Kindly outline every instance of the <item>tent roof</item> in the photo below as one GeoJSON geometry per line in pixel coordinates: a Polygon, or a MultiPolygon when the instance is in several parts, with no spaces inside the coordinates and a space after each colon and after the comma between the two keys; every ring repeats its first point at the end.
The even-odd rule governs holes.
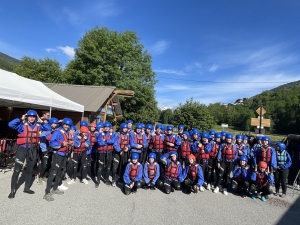
{"type": "Polygon", "coordinates": [[[68,99],[62,96],[51,90],[47,87],[41,82],[33,80],[17,75],[17,74],[0,69],[0,106],[15,107],[25,108],[48,109],[51,107],[54,109],[82,112],[84,111],[84,106],[68,99]]]}
{"type": "MultiPolygon", "coordinates": [[[[44,83],[47,87],[59,94],[80,104],[84,105],[85,111],[96,112],[100,110],[103,105],[116,89],[116,87],[110,86],[96,86],[78,85],[66,84],[62,84],[44,83]]],[[[120,105],[116,105],[115,108],[117,115],[121,115],[122,111],[120,105]]],[[[116,95],[113,99],[113,102],[119,103],[119,99],[116,95]]]]}

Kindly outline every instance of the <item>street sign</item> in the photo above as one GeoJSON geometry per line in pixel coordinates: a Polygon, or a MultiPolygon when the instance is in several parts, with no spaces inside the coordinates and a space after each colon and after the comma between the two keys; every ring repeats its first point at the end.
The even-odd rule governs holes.
{"type": "Polygon", "coordinates": [[[259,108],[256,110],[257,114],[261,116],[262,116],[266,113],[266,111],[262,106],[262,111],[261,115],[260,114],[260,108],[259,108]]]}
{"type": "Polygon", "coordinates": [[[222,123],[221,126],[224,127],[228,127],[228,124],[222,123]]]}
{"type": "MultiPolygon", "coordinates": [[[[260,126],[260,119],[258,118],[251,118],[251,126],[260,126]]],[[[271,121],[270,123],[270,119],[262,119],[261,122],[261,126],[266,127],[270,127],[271,121]]]]}

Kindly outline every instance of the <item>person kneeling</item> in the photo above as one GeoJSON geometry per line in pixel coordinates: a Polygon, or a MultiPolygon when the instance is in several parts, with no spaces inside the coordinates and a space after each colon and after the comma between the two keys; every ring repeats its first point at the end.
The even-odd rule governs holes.
{"type": "Polygon", "coordinates": [[[204,190],[204,189],[202,186],[204,182],[204,178],[202,168],[199,164],[196,163],[196,159],[194,155],[189,155],[188,158],[189,164],[185,169],[180,180],[181,182],[184,181],[185,186],[188,187],[189,193],[193,192],[196,194],[198,191],[199,189],[202,193],[204,190]]]}
{"type": "Polygon", "coordinates": [[[143,169],[142,165],[138,162],[139,156],[137,153],[133,153],[131,157],[131,162],[127,164],[125,172],[123,176],[124,184],[124,191],[125,195],[129,195],[131,193],[136,193],[137,189],[137,188],[141,188],[142,184],[142,177],[143,169]]]}
{"type": "Polygon", "coordinates": [[[179,180],[181,176],[182,172],[182,167],[179,161],[177,161],[177,157],[178,155],[176,151],[173,151],[169,153],[164,154],[166,155],[161,156],[161,161],[165,166],[164,183],[163,181],[164,190],[166,194],[170,194],[170,192],[174,192],[174,189],[179,190],[181,189],[181,184],[179,180]],[[171,159],[167,158],[170,156],[171,159]]]}
{"type": "Polygon", "coordinates": [[[242,196],[243,199],[244,197],[245,199],[247,190],[249,187],[249,179],[251,174],[251,170],[250,166],[246,164],[247,162],[247,157],[244,155],[242,155],[239,160],[239,164],[235,165],[234,169],[233,170],[233,177],[231,183],[232,190],[235,191],[235,190],[240,192],[242,196]]]}
{"type": "Polygon", "coordinates": [[[252,195],[252,199],[255,200],[256,200],[256,196],[255,192],[256,190],[258,195],[259,194],[261,193],[261,200],[265,202],[268,195],[272,193],[272,190],[269,185],[274,183],[274,178],[272,174],[270,174],[266,171],[267,167],[267,163],[262,161],[258,163],[258,171],[253,171],[251,175],[251,179],[253,182],[253,183],[250,188],[250,191],[252,195]]]}
{"type": "Polygon", "coordinates": [[[161,181],[159,180],[158,179],[160,175],[160,170],[159,165],[156,161],[155,163],[156,158],[156,154],[154,153],[150,153],[148,156],[148,162],[145,163],[144,170],[143,169],[144,173],[143,174],[145,183],[144,188],[147,189],[155,190],[155,185],[161,188],[163,185],[161,181]]]}

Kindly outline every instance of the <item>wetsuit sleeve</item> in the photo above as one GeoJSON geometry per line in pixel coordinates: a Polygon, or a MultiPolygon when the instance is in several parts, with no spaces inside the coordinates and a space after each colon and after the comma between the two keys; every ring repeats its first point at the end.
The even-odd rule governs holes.
{"type": "Polygon", "coordinates": [[[156,171],[155,176],[152,181],[152,182],[154,185],[160,176],[160,167],[158,163],[156,163],[156,171]]]}
{"type": "Polygon", "coordinates": [[[60,132],[62,131],[56,130],[55,130],[52,135],[50,142],[50,146],[55,149],[59,149],[62,145],[63,141],[64,143],[64,138],[62,133],[60,132]]]}
{"type": "Polygon", "coordinates": [[[143,168],[142,164],[139,164],[139,168],[138,169],[139,171],[137,177],[133,180],[136,181],[140,181],[142,178],[143,172],[143,168]]]}
{"type": "Polygon", "coordinates": [[[131,182],[129,175],[129,169],[131,165],[130,164],[129,162],[126,167],[125,174],[124,172],[123,179],[126,184],[130,184],[131,182]]]}
{"type": "Polygon", "coordinates": [[[202,170],[201,166],[198,165],[198,180],[197,184],[200,186],[202,186],[204,182],[203,170],[202,170]]]}
{"type": "Polygon", "coordinates": [[[290,168],[290,167],[292,164],[292,160],[289,153],[286,151],[287,162],[283,165],[282,164],[281,169],[284,169],[282,170],[286,169],[290,168]]]}
{"type": "Polygon", "coordinates": [[[146,163],[145,164],[143,171],[143,176],[146,184],[147,184],[151,181],[150,180],[148,176],[148,165],[150,164],[146,163]]]}
{"type": "Polygon", "coordinates": [[[8,123],[8,126],[12,129],[17,130],[19,134],[23,133],[24,129],[24,125],[20,119],[18,118],[17,118],[13,120],[8,123]]]}

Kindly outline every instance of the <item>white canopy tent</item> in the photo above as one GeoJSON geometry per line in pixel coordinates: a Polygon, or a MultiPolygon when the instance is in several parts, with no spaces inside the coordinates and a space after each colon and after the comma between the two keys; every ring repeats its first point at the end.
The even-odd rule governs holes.
{"type": "Polygon", "coordinates": [[[80,112],[84,113],[84,106],[74,102],[58,94],[47,87],[43,83],[20,76],[14,73],[9,72],[0,69],[0,106],[24,108],[43,109],[51,110],[56,109],[70,111],[80,112]]]}

